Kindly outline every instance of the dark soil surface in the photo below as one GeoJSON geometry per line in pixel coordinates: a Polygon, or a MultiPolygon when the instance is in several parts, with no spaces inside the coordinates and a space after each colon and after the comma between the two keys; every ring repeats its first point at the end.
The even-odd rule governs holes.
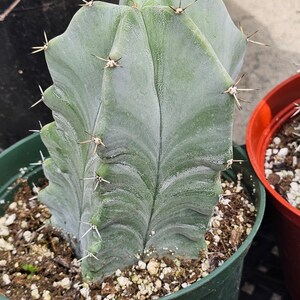
{"type": "MultiPolygon", "coordinates": [[[[56,299],[90,299],[95,300],[122,299],[155,299],[183,288],[206,276],[232,255],[250,232],[255,220],[256,210],[253,204],[249,202],[248,198],[243,189],[239,178],[236,184],[227,181],[223,181],[223,194],[215,208],[206,237],[208,250],[200,254],[198,260],[184,260],[171,256],[160,259],[152,258],[148,261],[140,261],[135,265],[123,270],[118,270],[101,284],[84,282],[81,275],[80,263],[74,254],[69,244],[57,229],[53,229],[48,223],[50,216],[48,209],[37,200],[36,193],[40,187],[31,188],[25,179],[19,179],[20,187],[13,202],[9,206],[4,217],[0,218],[0,270],[1,274],[0,287],[0,293],[14,300],[41,299],[45,300],[56,299]]],[[[40,186],[46,184],[41,181],[40,186]]]]}
{"type": "Polygon", "coordinates": [[[282,126],[270,142],[269,146],[266,152],[265,167],[265,174],[267,179],[272,187],[293,206],[300,209],[300,142],[300,116],[296,116],[292,118],[282,126]]]}

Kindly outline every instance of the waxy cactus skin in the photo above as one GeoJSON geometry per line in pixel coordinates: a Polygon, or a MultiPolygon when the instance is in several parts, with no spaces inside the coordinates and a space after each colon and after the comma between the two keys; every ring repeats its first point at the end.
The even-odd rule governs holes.
{"type": "Polygon", "coordinates": [[[181,6],[171,1],[147,1],[125,2],[121,5],[114,5],[103,2],[88,2],[77,12],[65,33],[49,41],[45,53],[53,84],[44,92],[43,101],[53,111],[54,122],[42,127],[41,136],[51,156],[44,163],[44,171],[50,185],[39,194],[40,200],[50,208],[52,215],[52,225],[60,228],[71,237],[74,249],[81,260],[83,272],[86,278],[99,280],[117,270],[136,262],[140,258],[146,260],[152,256],[177,256],[195,258],[205,246],[204,235],[213,208],[221,191],[220,174],[232,157],[232,119],[235,103],[234,97],[225,91],[234,84],[241,66],[246,46],[246,38],[233,24],[222,1],[200,0],[194,3],[182,1],[181,6]]]}

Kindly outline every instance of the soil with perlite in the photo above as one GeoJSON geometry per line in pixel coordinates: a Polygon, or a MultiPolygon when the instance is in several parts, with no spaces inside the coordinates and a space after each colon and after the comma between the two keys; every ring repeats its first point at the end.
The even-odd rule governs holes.
{"type": "MultiPolygon", "coordinates": [[[[59,230],[55,229],[48,225],[48,221],[51,216],[47,208],[37,200],[36,194],[40,188],[38,186],[30,187],[25,179],[19,179],[18,183],[20,187],[13,201],[8,207],[5,214],[0,220],[0,293],[13,300],[41,299],[46,300],[54,299],[59,300],[80,299],[103,300],[114,299],[118,300],[147,299],[156,299],[184,288],[206,276],[222,264],[231,256],[250,233],[256,217],[256,208],[250,201],[241,184],[242,175],[238,175],[237,183],[225,181],[222,184],[224,193],[215,207],[206,235],[207,251],[200,253],[199,258],[192,260],[184,260],[171,256],[160,259],[152,258],[147,261],[139,260],[137,264],[129,267],[124,270],[118,270],[100,284],[84,282],[81,274],[80,263],[74,254],[69,244],[63,237],[59,230]]],[[[40,182],[39,186],[43,186],[46,182],[40,182]]]]}
{"type": "Polygon", "coordinates": [[[300,209],[300,116],[295,116],[283,124],[282,126],[271,140],[265,155],[265,175],[271,186],[294,207],[300,209]]]}

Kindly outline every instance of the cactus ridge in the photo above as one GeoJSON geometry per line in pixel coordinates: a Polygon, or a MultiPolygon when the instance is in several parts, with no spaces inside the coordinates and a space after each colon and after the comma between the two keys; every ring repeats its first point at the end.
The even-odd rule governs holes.
{"type": "Polygon", "coordinates": [[[181,7],[187,9],[178,14],[172,9],[177,7],[170,1],[150,1],[126,2],[116,5],[96,1],[82,7],[74,17],[65,33],[49,41],[45,53],[53,84],[44,94],[44,102],[53,112],[54,122],[43,127],[41,135],[51,157],[44,162],[45,175],[49,180],[49,186],[40,193],[40,198],[52,211],[52,223],[76,238],[73,245],[78,256],[82,257],[82,266],[85,277],[99,280],[118,269],[136,262],[139,257],[172,255],[195,258],[205,246],[204,233],[220,191],[220,171],[226,168],[227,162],[232,158],[231,137],[234,102],[232,95],[224,93],[234,81],[240,68],[246,45],[245,38],[233,24],[222,1],[201,0],[193,3],[182,1],[181,7]]]}

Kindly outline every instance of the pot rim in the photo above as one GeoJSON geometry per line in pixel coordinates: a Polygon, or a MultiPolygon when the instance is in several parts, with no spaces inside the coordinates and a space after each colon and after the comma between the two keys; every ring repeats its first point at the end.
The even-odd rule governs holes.
{"type": "MultiPolygon", "coordinates": [[[[246,147],[249,158],[254,169],[257,175],[262,183],[271,195],[286,209],[300,218],[300,210],[293,206],[283,197],[277,192],[273,189],[265,177],[265,172],[264,164],[262,164],[260,158],[262,157],[257,157],[255,147],[252,142],[253,136],[257,134],[255,134],[255,124],[259,118],[263,110],[267,107],[272,107],[272,101],[281,90],[286,88],[290,84],[296,80],[300,80],[300,74],[297,74],[290,77],[274,87],[266,96],[264,96],[254,110],[249,120],[246,133],[246,147]]],[[[272,123],[271,121],[266,128],[263,128],[264,133],[262,132],[259,142],[256,146],[262,153],[264,158],[269,141],[264,138],[269,134],[272,123]]],[[[285,122],[287,118],[280,118],[280,114],[272,116],[269,108],[270,114],[268,117],[274,120],[278,117],[278,123],[277,128],[283,123],[285,122]]],[[[300,91],[299,96],[300,98],[300,91]]]]}

